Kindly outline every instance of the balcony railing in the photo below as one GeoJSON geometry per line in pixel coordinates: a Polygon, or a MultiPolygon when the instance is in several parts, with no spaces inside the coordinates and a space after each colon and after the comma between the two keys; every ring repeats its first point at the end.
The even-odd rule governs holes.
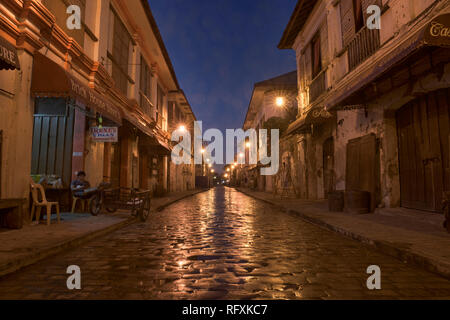
{"type": "Polygon", "coordinates": [[[326,69],[324,69],[314,78],[309,87],[309,102],[310,104],[316,100],[326,89],[326,69]]]}
{"type": "Polygon", "coordinates": [[[147,114],[153,121],[157,122],[157,114],[156,109],[153,105],[150,100],[144,93],[140,92],[141,100],[141,107],[145,114],[147,114]]]}
{"type": "Polygon", "coordinates": [[[348,52],[349,72],[355,68],[375,52],[380,46],[380,37],[379,30],[375,29],[371,30],[364,26],[354,37],[350,42],[348,46],[348,52]]]}

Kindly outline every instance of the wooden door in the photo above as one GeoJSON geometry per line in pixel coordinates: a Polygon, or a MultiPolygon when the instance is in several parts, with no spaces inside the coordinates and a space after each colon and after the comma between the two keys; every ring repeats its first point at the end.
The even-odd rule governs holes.
{"type": "Polygon", "coordinates": [[[67,187],[70,184],[72,175],[72,158],[73,142],[74,122],[75,114],[74,109],[66,105],[65,99],[36,99],[32,147],[32,157],[31,174],[40,175],[56,175],[62,178],[63,182],[67,187]]]}
{"type": "Polygon", "coordinates": [[[328,198],[328,193],[334,191],[335,187],[334,174],[334,141],[332,136],[324,142],[323,147],[323,176],[324,192],[325,198],[328,198]]]}
{"type": "Polygon", "coordinates": [[[400,109],[397,113],[398,145],[401,192],[401,205],[404,207],[439,212],[441,211],[443,191],[450,191],[450,173],[449,134],[450,120],[449,95],[450,89],[444,89],[427,94],[409,103],[400,109]]]}
{"type": "Polygon", "coordinates": [[[115,142],[117,143],[111,143],[110,152],[111,163],[110,166],[110,182],[113,187],[120,187],[121,165],[121,147],[120,142],[115,142]]]}
{"type": "Polygon", "coordinates": [[[377,140],[375,134],[370,134],[365,136],[350,140],[347,145],[346,178],[346,191],[365,191],[370,192],[370,211],[374,210],[379,200],[380,171],[379,166],[379,154],[377,140]]]}

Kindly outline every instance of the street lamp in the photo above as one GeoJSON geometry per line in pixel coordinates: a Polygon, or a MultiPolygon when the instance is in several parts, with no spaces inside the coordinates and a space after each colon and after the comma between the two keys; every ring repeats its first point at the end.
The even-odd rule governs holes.
{"type": "Polygon", "coordinates": [[[216,171],[213,169],[211,169],[211,173],[214,173],[216,171]]]}
{"type": "Polygon", "coordinates": [[[283,97],[277,97],[275,103],[276,101],[276,105],[279,107],[280,107],[284,106],[285,102],[285,101],[283,97]]]}
{"type": "Polygon", "coordinates": [[[184,125],[180,125],[178,128],[179,131],[181,132],[185,132],[186,131],[186,127],[184,125]]]}
{"type": "Polygon", "coordinates": [[[244,153],[239,153],[239,157],[243,158],[244,157],[244,153]]]}
{"type": "Polygon", "coordinates": [[[245,148],[250,148],[251,145],[250,142],[246,142],[245,146],[247,147],[245,148]]]}

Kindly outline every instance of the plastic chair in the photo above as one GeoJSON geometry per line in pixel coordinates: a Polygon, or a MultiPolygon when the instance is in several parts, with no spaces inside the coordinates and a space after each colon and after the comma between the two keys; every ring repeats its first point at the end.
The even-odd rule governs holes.
{"type": "Polygon", "coordinates": [[[81,206],[81,208],[82,212],[86,212],[86,204],[87,206],[87,210],[89,210],[90,203],[90,199],[85,199],[74,196],[73,195],[72,204],[72,211],[70,212],[74,213],[76,208],[76,204],[78,200],[80,200],[81,206]]]}
{"type": "Polygon", "coordinates": [[[55,206],[57,214],[57,222],[60,223],[60,208],[58,202],[48,202],[46,198],[45,191],[42,185],[33,183],[31,183],[31,190],[33,203],[31,213],[31,221],[36,212],[36,221],[39,221],[42,207],[46,208],[47,221],[47,225],[50,225],[52,207],[55,206]]]}

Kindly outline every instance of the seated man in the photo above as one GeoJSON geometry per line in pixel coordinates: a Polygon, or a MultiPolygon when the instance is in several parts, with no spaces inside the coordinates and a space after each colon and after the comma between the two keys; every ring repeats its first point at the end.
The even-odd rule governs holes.
{"type": "Polygon", "coordinates": [[[86,174],[84,171],[80,171],[76,173],[77,179],[71,182],[71,189],[73,193],[74,196],[78,198],[89,198],[91,195],[88,189],[90,188],[90,184],[89,183],[86,179],[86,174]]]}

